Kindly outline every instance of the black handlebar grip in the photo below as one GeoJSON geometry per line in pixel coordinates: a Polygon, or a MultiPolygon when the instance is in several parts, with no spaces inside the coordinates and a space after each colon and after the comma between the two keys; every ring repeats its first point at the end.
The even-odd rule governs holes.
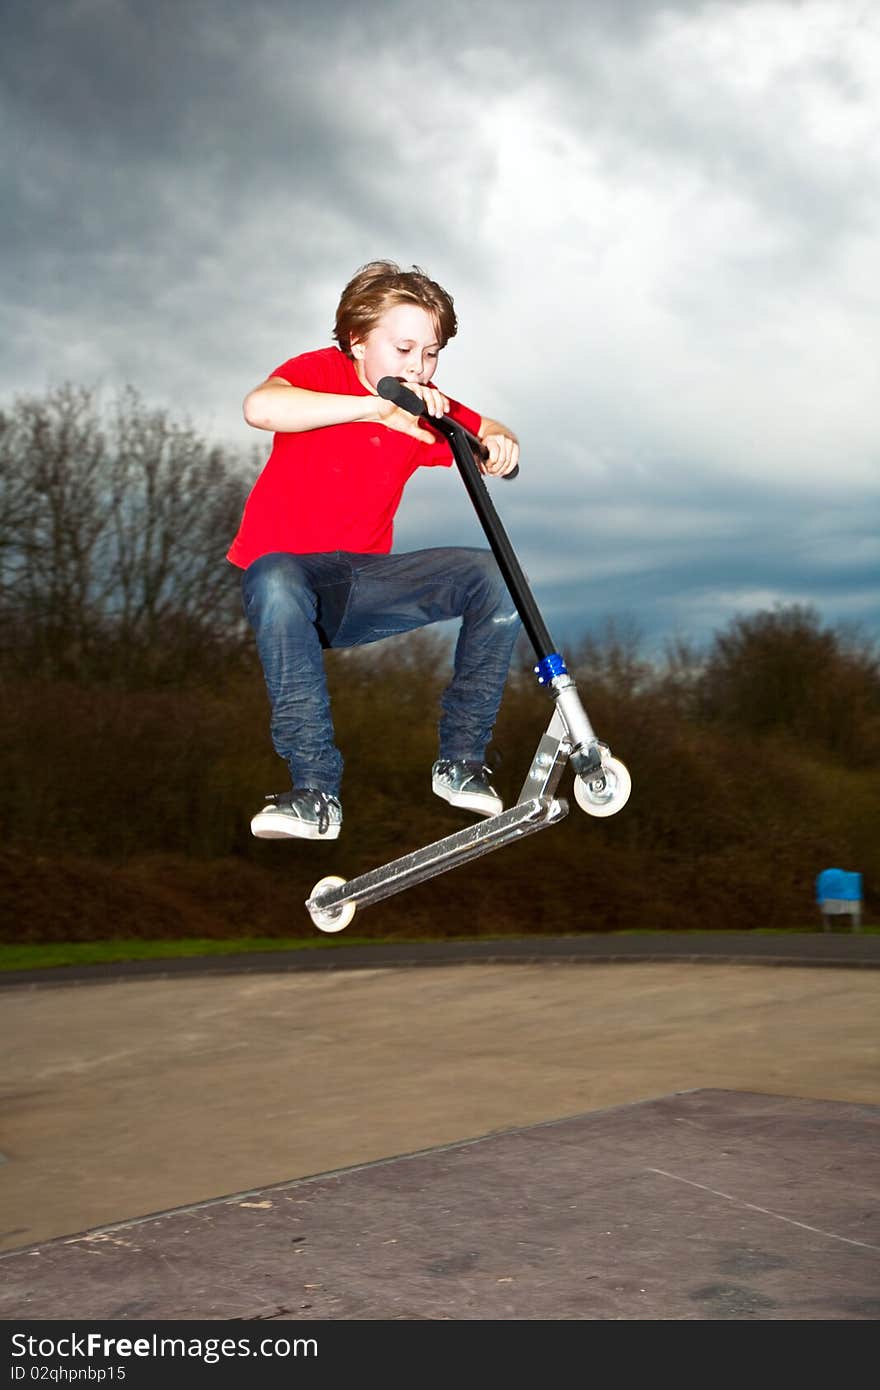
{"type": "MultiPolygon", "coordinates": [[[[424,403],[419,397],[396,378],[387,375],[378,381],[376,390],[380,397],[390,400],[396,405],[414,416],[425,416],[430,423],[432,417],[426,415],[424,403]]],[[[488,457],[488,451],[481,441],[460,426],[458,427],[467,435],[472,446],[484,460],[488,457]]],[[[517,476],[519,469],[518,464],[505,478],[509,481],[517,476]]]]}
{"type": "Polygon", "coordinates": [[[377,391],[380,396],[389,400],[412,415],[419,416],[425,412],[425,407],[423,401],[396,378],[389,376],[381,378],[377,385],[377,391]]]}

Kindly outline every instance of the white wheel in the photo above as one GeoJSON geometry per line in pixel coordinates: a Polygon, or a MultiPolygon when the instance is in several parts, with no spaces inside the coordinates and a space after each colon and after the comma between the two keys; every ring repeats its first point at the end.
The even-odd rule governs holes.
{"type": "Polygon", "coordinates": [[[625,765],[616,758],[608,757],[603,759],[601,770],[586,777],[576,776],[574,784],[575,799],[582,810],[591,815],[599,817],[607,817],[616,813],[626,804],[631,792],[631,777],[625,765]]]}
{"type": "Polygon", "coordinates": [[[338,876],[327,876],[318,882],[312,890],[312,896],[306,905],[315,926],[325,933],[339,932],[348,926],[355,914],[356,904],[352,902],[345,902],[325,909],[311,905],[315,897],[321,890],[344,885],[346,880],[338,876]]]}

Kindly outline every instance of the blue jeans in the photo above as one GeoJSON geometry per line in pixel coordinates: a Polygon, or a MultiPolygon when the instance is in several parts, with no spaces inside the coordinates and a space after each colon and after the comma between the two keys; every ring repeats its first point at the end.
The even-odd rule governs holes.
{"type": "Polygon", "coordinates": [[[483,761],[498,711],[520,620],[494,558],[490,551],[471,548],[438,548],[403,554],[320,553],[300,555],[277,551],[260,557],[242,574],[243,611],[255,633],[271,707],[271,733],[274,750],[288,763],[293,785],[339,794],[344,761],[335,743],[322,648],[349,648],[452,618],[463,618],[454,654],[453,676],[441,699],[439,757],[483,761]]]}

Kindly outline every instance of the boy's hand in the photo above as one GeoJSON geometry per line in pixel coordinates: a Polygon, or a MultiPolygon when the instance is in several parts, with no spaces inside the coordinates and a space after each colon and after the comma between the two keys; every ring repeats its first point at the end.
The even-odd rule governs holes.
{"type": "Polygon", "coordinates": [[[477,461],[481,472],[497,476],[504,476],[510,473],[519,465],[519,442],[509,435],[501,433],[489,433],[481,436],[482,443],[488,451],[488,458],[477,461]]]}
{"type": "MultiPolygon", "coordinates": [[[[433,444],[437,442],[437,436],[424,429],[420,422],[420,418],[395,405],[392,401],[377,397],[377,418],[390,428],[398,430],[426,443],[433,444]]],[[[405,386],[423,402],[428,415],[439,418],[446,414],[449,408],[449,400],[435,388],[407,381],[405,386]]]]}

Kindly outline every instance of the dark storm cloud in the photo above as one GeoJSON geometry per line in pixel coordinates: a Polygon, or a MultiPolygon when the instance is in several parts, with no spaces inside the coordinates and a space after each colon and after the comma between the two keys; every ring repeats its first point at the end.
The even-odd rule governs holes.
{"type": "MultiPolygon", "coordinates": [[[[399,34],[395,5],[373,8],[384,23],[372,33],[363,6],[275,4],[145,4],[132,0],[73,1],[26,11],[13,50],[7,49],[7,134],[23,206],[16,227],[22,245],[52,245],[63,228],[69,250],[106,249],[108,237],[127,242],[138,232],[141,247],[153,236],[170,251],[176,229],[167,220],[175,199],[195,203],[206,188],[220,209],[283,192],[303,206],[325,198],[350,207],[367,234],[387,234],[395,225],[395,202],[382,196],[383,161],[404,170],[407,127],[413,126],[413,115],[402,108],[396,131],[384,131],[377,109],[395,96],[386,86],[367,99],[369,71],[379,72],[399,34]],[[394,148],[382,135],[393,133],[403,148],[394,148]],[[363,90],[352,93],[355,75],[363,90]]],[[[424,177],[426,200],[430,202],[431,170],[421,168],[413,150],[412,173],[424,177]]],[[[278,236],[301,236],[308,228],[280,226],[278,236]]],[[[461,131],[447,130],[448,138],[464,145],[464,111],[461,131]]],[[[407,223],[418,207],[407,206],[407,223]]]]}
{"type": "MultiPolygon", "coordinates": [[[[358,264],[379,255],[424,265],[454,292],[463,326],[444,355],[443,386],[519,430],[525,455],[520,483],[493,488],[534,584],[565,631],[611,613],[631,615],[655,639],[679,626],[702,635],[734,612],[779,601],[814,602],[831,617],[862,617],[879,632],[876,414],[879,350],[874,283],[879,177],[876,143],[880,37],[875,12],[855,0],[737,0],[726,3],[578,0],[552,5],[453,0],[431,13],[397,3],[302,4],[292,0],[61,0],[16,8],[4,31],[2,135],[7,171],[0,249],[4,284],[0,360],[7,395],[68,378],[109,389],[130,380],[150,398],[190,415],[213,436],[266,453],[270,439],[243,426],[243,393],[289,354],[327,343],[340,287],[358,264]]],[[[456,476],[415,478],[400,513],[399,545],[482,542],[456,476]]]]}
{"type": "MultiPolygon", "coordinates": [[[[237,363],[236,396],[287,352],[270,345],[260,354],[258,326],[277,316],[294,342],[326,341],[340,284],[357,265],[399,243],[449,259],[468,256],[476,276],[483,253],[471,240],[468,216],[449,215],[458,191],[447,170],[425,168],[416,146],[433,113],[408,110],[413,95],[395,90],[393,6],[374,10],[373,31],[361,6],[177,5],[85,1],[23,11],[15,45],[7,49],[8,79],[3,121],[11,168],[3,258],[8,278],[5,297],[19,342],[7,379],[23,386],[38,372],[62,376],[82,371],[134,378],[149,391],[171,380],[198,411],[212,406],[199,381],[209,343],[212,371],[237,363]],[[215,327],[198,340],[207,315],[215,327]]],[[[458,147],[462,196],[482,178],[481,155],[467,134],[468,111],[446,107],[441,114],[443,138],[458,147]]]]}
{"type": "MultiPolygon", "coordinates": [[[[308,26],[290,32],[284,51],[273,68],[265,34],[228,5],[213,15],[203,6],[173,8],[120,3],[31,10],[31,30],[24,38],[22,60],[10,74],[6,132],[15,156],[19,210],[15,231],[25,252],[104,253],[114,246],[186,256],[194,249],[186,234],[199,220],[199,198],[208,197],[204,213],[230,214],[237,223],[236,206],[267,196],[282,184],[297,204],[306,205],[329,190],[352,189],[362,217],[370,221],[372,200],[363,167],[371,141],[346,125],[343,110],[322,97],[320,77],[312,69],[308,26]]],[[[279,239],[295,229],[277,227],[279,239]]]]}
{"type": "MultiPolygon", "coordinates": [[[[613,479],[578,487],[574,481],[547,485],[526,473],[514,483],[492,483],[492,498],[558,639],[569,641],[611,619],[629,622],[642,634],[648,651],[658,652],[665,638],[677,631],[704,646],[714,631],[735,615],[784,603],[809,604],[841,621],[863,626],[868,633],[876,631],[880,545],[875,515],[857,497],[832,504],[768,484],[761,492],[737,487],[728,480],[708,480],[687,468],[648,479],[622,467],[613,479]]],[[[399,532],[402,548],[430,545],[439,512],[454,544],[480,544],[480,532],[457,477],[435,470],[417,480],[399,532]]]]}

